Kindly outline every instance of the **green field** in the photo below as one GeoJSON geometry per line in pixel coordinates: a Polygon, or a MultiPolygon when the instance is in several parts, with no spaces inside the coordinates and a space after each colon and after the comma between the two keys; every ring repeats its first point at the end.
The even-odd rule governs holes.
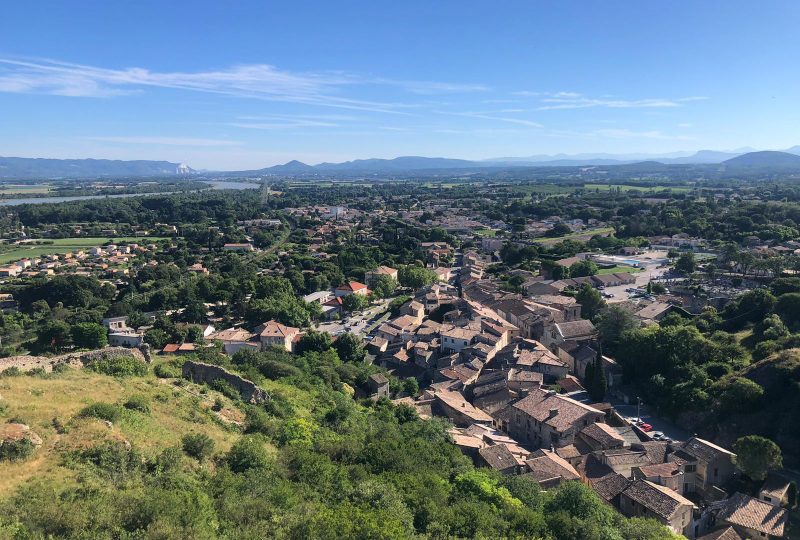
{"type": "Polygon", "coordinates": [[[559,237],[542,237],[533,239],[534,242],[547,245],[557,243],[566,240],[589,240],[592,236],[599,235],[607,235],[614,232],[613,227],[606,227],[602,228],[596,228],[574,233],[559,237]]]}
{"type": "Polygon", "coordinates": [[[49,193],[52,189],[51,185],[45,184],[34,185],[22,184],[2,184],[0,187],[0,195],[7,194],[40,194],[49,193]]]}
{"type": "Polygon", "coordinates": [[[143,243],[164,238],[160,237],[117,237],[113,238],[93,237],[86,237],[84,238],[70,238],[47,240],[51,244],[41,245],[22,245],[0,246],[0,264],[7,264],[25,258],[30,258],[39,257],[47,255],[68,253],[80,249],[85,249],[105,244],[110,240],[115,243],[130,242],[143,243]]]}
{"type": "Polygon", "coordinates": [[[491,238],[495,237],[498,231],[493,229],[476,229],[478,230],[474,230],[474,234],[478,236],[484,237],[491,238]]]}
{"type": "Polygon", "coordinates": [[[635,190],[646,192],[650,192],[667,191],[677,193],[686,193],[690,192],[692,188],[681,186],[648,185],[641,185],[605,184],[584,184],[584,189],[596,191],[608,191],[612,189],[618,189],[624,192],[635,190]]]}
{"type": "Polygon", "coordinates": [[[620,273],[633,273],[640,272],[642,268],[638,268],[625,265],[617,265],[610,268],[600,268],[597,273],[598,275],[620,273]]]}

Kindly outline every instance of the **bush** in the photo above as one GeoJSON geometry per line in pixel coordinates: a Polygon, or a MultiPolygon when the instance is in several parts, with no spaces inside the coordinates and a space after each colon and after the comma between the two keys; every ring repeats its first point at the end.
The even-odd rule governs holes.
{"type": "Polygon", "coordinates": [[[121,412],[119,407],[109,403],[97,402],[84,407],[78,414],[78,416],[84,418],[96,418],[112,422],[118,420],[121,412]]]}
{"type": "Polygon", "coordinates": [[[248,435],[242,437],[232,446],[227,458],[228,465],[233,472],[238,473],[242,473],[252,469],[266,468],[270,462],[264,443],[263,437],[256,435],[248,435]]]}
{"type": "Polygon", "coordinates": [[[160,378],[180,378],[182,375],[181,368],[172,363],[162,363],[154,366],[153,370],[155,375],[160,378]]]}
{"type": "Polygon", "coordinates": [[[241,396],[239,392],[227,381],[223,379],[216,379],[211,382],[209,386],[213,389],[221,393],[227,397],[233,400],[240,400],[241,396]]]}
{"type": "Polygon", "coordinates": [[[143,413],[148,414],[150,413],[150,409],[149,400],[144,396],[131,396],[123,405],[124,409],[132,410],[143,413]]]}
{"type": "Polygon", "coordinates": [[[181,440],[183,451],[188,455],[200,461],[204,460],[212,454],[214,450],[215,444],[214,440],[207,435],[202,433],[191,433],[183,436],[181,440]]]}
{"type": "Polygon", "coordinates": [[[19,440],[10,440],[3,442],[0,446],[0,461],[20,461],[29,457],[35,451],[35,446],[29,438],[23,438],[19,440]]]}
{"type": "Polygon", "coordinates": [[[87,367],[91,370],[106,375],[123,377],[128,376],[143,376],[147,374],[148,370],[148,366],[144,363],[132,357],[124,356],[115,356],[113,357],[104,357],[90,363],[87,367]]]}
{"type": "Polygon", "coordinates": [[[18,376],[22,374],[21,370],[17,367],[10,367],[0,372],[0,376],[7,377],[11,377],[18,376]]]}

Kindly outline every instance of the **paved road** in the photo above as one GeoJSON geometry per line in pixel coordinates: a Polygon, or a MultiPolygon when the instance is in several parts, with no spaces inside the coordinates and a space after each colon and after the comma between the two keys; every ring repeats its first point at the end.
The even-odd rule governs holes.
{"type": "MultiPolygon", "coordinates": [[[[641,417],[645,422],[653,426],[653,432],[660,431],[675,441],[686,441],[691,435],[691,434],[670,422],[661,418],[652,415],[646,405],[642,405],[640,409],[641,417]]],[[[635,404],[612,403],[617,410],[623,417],[636,417],[637,412],[637,408],[635,404]]]]}
{"type": "Polygon", "coordinates": [[[343,318],[341,321],[334,321],[321,323],[317,326],[317,330],[327,332],[333,335],[338,335],[347,332],[359,334],[363,334],[370,325],[372,321],[385,312],[390,300],[382,300],[379,304],[372,306],[361,312],[352,316],[343,318]]]}
{"type": "MultiPolygon", "coordinates": [[[[631,256],[630,258],[641,261],[643,270],[633,274],[636,278],[635,287],[645,288],[651,279],[655,279],[662,276],[669,268],[658,268],[666,259],[666,251],[648,251],[640,256],[631,256]]],[[[603,292],[614,296],[611,298],[607,298],[607,302],[612,303],[628,300],[630,296],[626,291],[632,285],[622,285],[613,287],[607,287],[603,292]]]]}

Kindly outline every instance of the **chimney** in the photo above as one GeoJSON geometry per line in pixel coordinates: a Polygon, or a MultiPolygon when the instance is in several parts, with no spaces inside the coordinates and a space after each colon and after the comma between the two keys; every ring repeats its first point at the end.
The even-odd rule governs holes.
{"type": "Polygon", "coordinates": [[[549,411],[548,419],[550,419],[556,416],[557,416],[558,412],[559,412],[557,408],[551,408],[549,411]]]}

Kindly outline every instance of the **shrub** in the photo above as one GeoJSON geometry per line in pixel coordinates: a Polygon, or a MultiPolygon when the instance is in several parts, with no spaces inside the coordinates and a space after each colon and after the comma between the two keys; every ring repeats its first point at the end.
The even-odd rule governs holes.
{"type": "Polygon", "coordinates": [[[132,410],[143,413],[148,414],[150,413],[150,409],[149,400],[144,396],[131,396],[123,405],[124,409],[132,410]]]}
{"type": "Polygon", "coordinates": [[[97,402],[84,407],[78,414],[79,417],[88,418],[90,417],[113,422],[119,418],[120,414],[120,408],[117,406],[109,403],[97,402]]]}
{"type": "Polygon", "coordinates": [[[172,363],[162,363],[154,366],[154,373],[157,377],[162,378],[177,378],[181,377],[181,368],[172,363]]]}
{"type": "Polygon", "coordinates": [[[10,367],[0,372],[0,375],[4,377],[9,377],[18,376],[22,374],[21,370],[17,367],[10,367]]]}
{"type": "Polygon", "coordinates": [[[239,392],[227,381],[223,379],[216,379],[210,383],[210,387],[215,390],[221,393],[227,397],[234,400],[240,400],[241,396],[239,392]]]}
{"type": "Polygon", "coordinates": [[[9,409],[9,404],[3,401],[0,401],[0,416],[5,416],[9,409]]]}
{"type": "Polygon", "coordinates": [[[188,455],[200,461],[202,461],[208,457],[213,453],[215,445],[214,440],[207,435],[202,433],[189,433],[191,434],[186,434],[181,438],[183,451],[188,455]]]}
{"type": "Polygon", "coordinates": [[[266,468],[270,462],[264,443],[263,437],[256,435],[249,435],[241,438],[232,446],[227,458],[228,465],[233,472],[238,473],[242,473],[252,469],[266,468]]]}
{"type": "Polygon", "coordinates": [[[0,461],[20,461],[29,457],[35,449],[35,446],[29,438],[23,438],[19,440],[9,440],[0,444],[0,461]]]}
{"type": "Polygon", "coordinates": [[[88,368],[95,372],[107,375],[120,377],[133,376],[143,376],[147,374],[148,370],[148,366],[144,363],[132,357],[124,356],[117,356],[113,357],[106,357],[96,360],[88,365],[88,368]]]}

